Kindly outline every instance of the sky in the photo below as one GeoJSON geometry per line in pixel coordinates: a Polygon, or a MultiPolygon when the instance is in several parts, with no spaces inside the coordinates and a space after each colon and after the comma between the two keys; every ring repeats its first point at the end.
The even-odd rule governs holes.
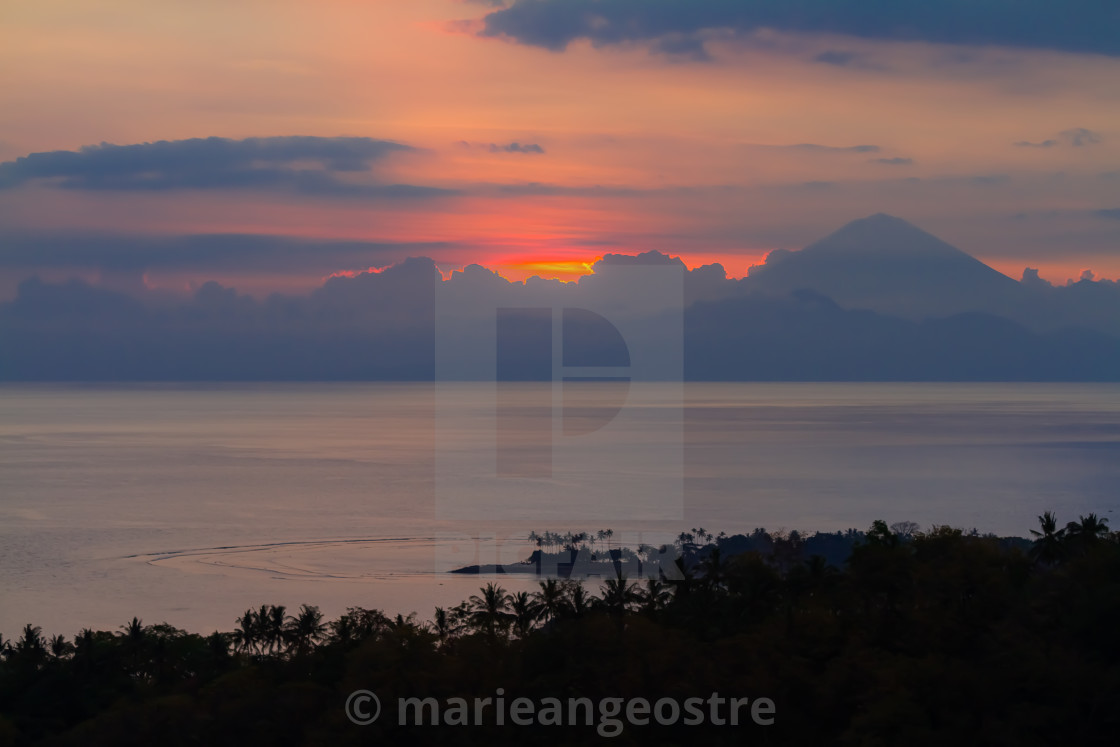
{"type": "Polygon", "coordinates": [[[518,0],[512,3],[451,0],[269,0],[115,1],[7,0],[0,13],[0,299],[33,274],[50,281],[76,277],[111,287],[192,291],[211,279],[252,294],[313,289],[327,278],[427,255],[444,271],[478,262],[510,278],[579,276],[602,255],[656,250],[681,257],[690,268],[716,262],[738,278],[776,249],[797,249],[858,218],[881,212],[901,216],[1018,280],[1027,266],[1055,284],[1083,276],[1120,278],[1120,6],[1110,0],[1015,4],[1000,0],[783,0],[518,0]]]}

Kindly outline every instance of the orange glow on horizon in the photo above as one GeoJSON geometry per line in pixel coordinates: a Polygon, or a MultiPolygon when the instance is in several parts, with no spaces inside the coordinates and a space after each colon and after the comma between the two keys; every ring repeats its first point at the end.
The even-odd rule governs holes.
{"type": "MultiPolygon", "coordinates": [[[[594,265],[603,259],[603,254],[592,256],[527,256],[523,255],[503,256],[499,254],[492,256],[490,261],[475,261],[451,266],[441,263],[441,271],[445,279],[450,278],[452,272],[460,270],[468,264],[478,264],[511,282],[522,282],[533,277],[549,280],[574,281],[581,277],[594,274],[594,265]]],[[[736,280],[747,276],[749,267],[763,262],[766,253],[755,255],[729,254],[697,255],[690,254],[683,256],[673,253],[662,251],[667,256],[681,259],[687,270],[695,270],[703,266],[718,264],[723,267],[727,277],[736,280]]],[[[630,249],[618,249],[610,254],[626,256],[637,256],[646,250],[630,249]]],[[[340,275],[352,276],[356,273],[334,273],[340,275]]]]}
{"type": "Polygon", "coordinates": [[[380,274],[393,265],[386,265],[377,267],[371,266],[365,269],[357,270],[338,270],[331,273],[323,278],[323,283],[333,278],[340,277],[353,278],[363,274],[380,274]]]}
{"type": "Polygon", "coordinates": [[[508,280],[522,281],[534,276],[546,279],[556,279],[565,281],[576,280],[580,277],[593,274],[593,265],[602,259],[601,255],[588,260],[565,258],[519,258],[499,259],[494,267],[489,268],[508,280]]]}

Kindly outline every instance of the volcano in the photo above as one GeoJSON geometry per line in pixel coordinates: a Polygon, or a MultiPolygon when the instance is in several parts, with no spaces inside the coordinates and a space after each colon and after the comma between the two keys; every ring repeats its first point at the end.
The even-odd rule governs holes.
{"type": "Polygon", "coordinates": [[[916,320],[978,311],[1015,317],[1027,299],[1023,285],[962,251],[902,219],[882,213],[854,221],[799,251],[772,251],[764,265],[753,269],[744,283],[745,289],[779,296],[806,289],[827,296],[844,308],[865,309],[916,320]]]}

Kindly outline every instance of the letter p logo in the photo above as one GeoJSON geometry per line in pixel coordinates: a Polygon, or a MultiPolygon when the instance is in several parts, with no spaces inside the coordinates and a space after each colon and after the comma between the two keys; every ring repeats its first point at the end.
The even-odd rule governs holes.
{"type": "Polygon", "coordinates": [[[578,283],[509,283],[474,267],[438,283],[436,300],[436,519],[480,520],[533,519],[578,522],[601,519],[674,520],[683,517],[683,424],[682,420],[683,270],[678,264],[605,267],[578,283]]]}

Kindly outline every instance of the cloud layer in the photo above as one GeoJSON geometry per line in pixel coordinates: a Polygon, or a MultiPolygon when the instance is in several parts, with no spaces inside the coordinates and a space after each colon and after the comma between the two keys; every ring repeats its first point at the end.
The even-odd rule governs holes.
{"type": "Polygon", "coordinates": [[[35,153],[0,164],[0,189],[16,187],[31,182],[46,182],[66,189],[152,191],[180,189],[283,189],[311,195],[385,197],[416,197],[446,195],[448,190],[420,186],[347,181],[341,176],[364,173],[391,153],[416,151],[413,147],[394,142],[361,137],[332,137],[290,136],[235,140],[214,137],[124,145],[103,144],[84,147],[76,151],[54,151],[35,153]]]}
{"type": "Polygon", "coordinates": [[[673,48],[691,50],[692,57],[704,57],[696,48],[702,47],[706,33],[717,31],[747,34],[764,28],[796,33],[832,33],[870,39],[1020,47],[1120,56],[1120,11],[1111,0],[1073,0],[1063,3],[1010,3],[1005,0],[904,0],[870,3],[863,0],[662,0],[653,3],[631,0],[517,0],[511,5],[486,14],[482,34],[507,38],[523,44],[561,51],[576,40],[589,40],[594,46],[634,42],[670,43],[673,48]]]}
{"type": "MultiPolygon", "coordinates": [[[[33,279],[22,284],[16,301],[0,304],[0,380],[166,380],[431,380],[435,374],[439,288],[451,287],[468,315],[493,326],[495,298],[510,301],[506,309],[527,313],[542,305],[580,308],[581,291],[596,288],[609,297],[616,288],[620,299],[635,289],[626,274],[653,265],[679,265],[679,260],[654,253],[633,257],[610,255],[596,266],[596,274],[575,285],[539,280],[513,284],[476,265],[442,281],[431,260],[413,259],[381,271],[333,278],[307,296],[274,295],[259,301],[216,283],[206,283],[189,298],[154,297],[141,299],[79,282],[52,284],[33,279]]],[[[839,305],[818,291],[802,289],[789,294],[751,292],[746,283],[727,280],[718,267],[683,272],[683,296],[691,302],[683,313],[685,376],[702,380],[1120,380],[1120,339],[1087,329],[1038,331],[990,314],[976,312],[917,321],[839,305]]],[[[1098,309],[1105,294],[1120,303],[1116,288],[1086,279],[1070,288],[1054,288],[1035,279],[1035,287],[1022,289],[1034,304],[1059,303],[1098,309]]],[[[653,298],[635,305],[650,313],[631,320],[628,328],[643,339],[655,339],[667,320],[653,298]]],[[[526,345],[515,362],[527,371],[540,369],[534,355],[551,355],[551,347],[526,345]]],[[[564,345],[597,344],[596,337],[569,339],[565,330],[564,345]]],[[[623,316],[634,306],[616,303],[623,316]]],[[[470,372],[443,371],[449,379],[470,372]]]]}

